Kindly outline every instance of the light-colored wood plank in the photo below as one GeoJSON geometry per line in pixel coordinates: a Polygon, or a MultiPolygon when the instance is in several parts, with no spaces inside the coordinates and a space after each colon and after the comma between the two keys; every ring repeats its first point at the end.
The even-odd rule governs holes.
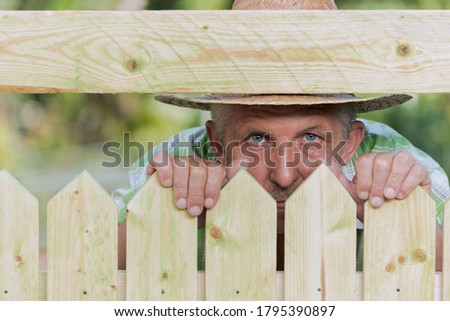
{"type": "Polygon", "coordinates": [[[354,273],[356,269],[356,205],[334,174],[324,165],[320,165],[307,179],[291,197],[286,201],[285,228],[285,294],[286,300],[354,300],[354,273]]]}
{"type": "Polygon", "coordinates": [[[38,276],[39,242],[39,210],[37,200],[6,171],[1,169],[0,174],[0,300],[37,300],[39,292],[38,276]]]}
{"type": "Polygon", "coordinates": [[[395,200],[386,202],[381,208],[373,209],[368,201],[365,206],[364,265],[364,300],[433,300],[434,296],[435,254],[436,212],[435,205],[431,197],[424,192],[422,188],[418,186],[406,200],[395,200]]]}
{"type": "Polygon", "coordinates": [[[81,12],[13,12],[5,11],[0,13],[0,69],[0,92],[73,92],[96,93],[142,92],[163,93],[171,92],[186,93],[212,92],[259,93],[338,92],[450,92],[450,83],[445,75],[450,74],[450,11],[275,11],[209,11],[81,12]]]}
{"type": "Polygon", "coordinates": [[[275,200],[257,182],[246,170],[240,170],[223,189],[218,204],[211,210],[207,211],[206,226],[206,243],[205,248],[206,262],[205,266],[206,278],[206,300],[275,300],[276,268],[276,238],[277,210],[275,200]]]}
{"type": "MultiPolygon", "coordinates": [[[[205,275],[204,271],[198,271],[196,276],[197,290],[197,301],[205,301],[205,275]]],[[[118,274],[118,300],[126,300],[126,290],[125,283],[126,285],[127,272],[121,270],[118,274]]],[[[355,280],[355,300],[359,301],[363,301],[363,273],[359,272],[355,272],[354,278],[355,280]]],[[[278,270],[276,277],[276,301],[284,301],[284,272],[279,272],[278,270]]],[[[47,298],[47,272],[40,272],[39,277],[39,282],[40,286],[39,291],[39,300],[44,302],[47,298]]],[[[442,293],[442,273],[438,272],[435,275],[435,301],[440,301],[442,293]]]]}
{"type": "Polygon", "coordinates": [[[51,199],[48,205],[47,222],[48,296],[48,300],[117,300],[117,234],[118,226],[117,221],[118,209],[106,191],[85,171],[51,199]]]}
{"type": "Polygon", "coordinates": [[[443,292],[443,300],[450,301],[450,200],[448,200],[444,206],[443,219],[444,224],[443,229],[443,292]]]}
{"type": "Polygon", "coordinates": [[[158,179],[157,175],[153,175],[128,205],[127,222],[127,300],[196,300],[196,280],[195,275],[197,267],[197,219],[188,215],[186,211],[177,209],[174,204],[173,189],[162,187],[158,179]]]}

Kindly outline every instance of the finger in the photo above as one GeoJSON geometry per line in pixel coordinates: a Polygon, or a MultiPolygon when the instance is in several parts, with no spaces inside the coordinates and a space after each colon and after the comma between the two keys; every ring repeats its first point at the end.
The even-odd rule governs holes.
{"type": "Polygon", "coordinates": [[[147,167],[147,175],[149,176],[157,170],[158,177],[162,185],[168,187],[172,186],[173,182],[173,175],[172,158],[165,152],[162,152],[155,154],[147,167]]]}
{"type": "Polygon", "coordinates": [[[357,179],[356,182],[356,187],[359,198],[363,200],[368,200],[369,198],[371,188],[372,184],[373,162],[376,155],[377,154],[372,153],[368,154],[365,154],[358,157],[355,163],[357,179]]]}
{"type": "Polygon", "coordinates": [[[176,206],[180,209],[187,209],[188,183],[190,175],[188,163],[186,158],[177,157],[173,159],[173,166],[174,180],[173,187],[174,199],[176,206]]]}
{"type": "Polygon", "coordinates": [[[397,198],[403,183],[408,174],[411,170],[415,163],[414,159],[409,153],[401,152],[394,155],[390,173],[388,178],[386,184],[383,194],[388,199],[392,199],[397,198]]]}
{"type": "Polygon", "coordinates": [[[149,178],[156,170],[149,162],[147,165],[147,170],[146,168],[147,174],[147,178],[149,178]]]}
{"type": "Polygon", "coordinates": [[[384,196],[384,192],[388,178],[390,174],[392,166],[394,154],[390,153],[381,153],[376,156],[373,161],[372,184],[370,192],[370,202],[373,207],[377,208],[383,205],[385,200],[384,196]]]}
{"type": "Polygon", "coordinates": [[[217,162],[213,163],[209,163],[207,168],[208,172],[207,175],[207,179],[205,189],[205,193],[204,206],[209,209],[214,207],[218,200],[219,200],[221,188],[224,183],[225,177],[226,177],[226,173],[225,169],[223,165],[217,162]]]}
{"type": "Polygon", "coordinates": [[[431,181],[425,168],[420,164],[416,163],[411,169],[407,176],[403,182],[398,196],[399,199],[402,199],[406,197],[418,186],[422,186],[429,193],[431,190],[431,181]]]}
{"type": "Polygon", "coordinates": [[[207,179],[207,167],[202,161],[197,165],[190,165],[190,169],[188,187],[187,206],[189,214],[194,216],[198,216],[202,213],[205,197],[205,187],[207,179]]]}

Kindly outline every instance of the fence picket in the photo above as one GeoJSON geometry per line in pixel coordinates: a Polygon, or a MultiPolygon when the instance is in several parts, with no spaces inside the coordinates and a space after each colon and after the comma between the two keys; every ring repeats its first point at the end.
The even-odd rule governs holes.
{"type": "Polygon", "coordinates": [[[127,222],[127,300],[196,300],[197,240],[197,219],[189,216],[185,210],[180,210],[175,207],[173,197],[173,188],[163,188],[158,180],[157,175],[153,175],[128,205],[127,222]]]}
{"type": "Polygon", "coordinates": [[[301,187],[286,201],[285,244],[285,300],[350,300],[354,299],[355,282],[354,278],[356,267],[355,255],[356,251],[356,205],[350,196],[332,172],[323,164],[311,174],[301,187]]]}
{"type": "Polygon", "coordinates": [[[450,200],[448,200],[444,206],[443,223],[444,221],[443,232],[443,292],[443,300],[450,301],[450,200]]]}
{"type": "Polygon", "coordinates": [[[38,264],[39,254],[39,212],[37,200],[24,188],[6,171],[3,170],[0,173],[0,300],[37,300],[39,296],[39,279],[38,274],[39,268],[38,264]]]}
{"type": "Polygon", "coordinates": [[[364,285],[364,300],[434,300],[435,258],[435,230],[436,224],[435,211],[435,205],[431,197],[424,192],[422,188],[418,187],[410,195],[407,199],[390,201],[378,209],[373,209],[367,201],[365,206],[364,285]]]}
{"type": "Polygon", "coordinates": [[[223,189],[218,204],[211,210],[207,211],[206,226],[206,300],[275,300],[276,290],[276,202],[256,181],[246,170],[240,170],[223,189]]]}
{"type": "Polygon", "coordinates": [[[85,171],[51,199],[48,205],[48,300],[117,300],[117,207],[110,197],[90,175],[85,171]]]}

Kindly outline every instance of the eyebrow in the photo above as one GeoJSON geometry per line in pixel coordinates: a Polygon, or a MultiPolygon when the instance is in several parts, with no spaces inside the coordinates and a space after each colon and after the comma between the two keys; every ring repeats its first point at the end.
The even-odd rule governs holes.
{"type": "MultiPolygon", "coordinates": [[[[265,134],[272,133],[269,131],[267,131],[261,128],[249,127],[245,127],[244,131],[241,132],[247,134],[257,133],[261,133],[265,134]]],[[[306,133],[310,131],[317,130],[323,130],[323,126],[321,125],[318,125],[314,126],[308,127],[297,132],[295,136],[298,136],[302,134],[306,133]]]]}

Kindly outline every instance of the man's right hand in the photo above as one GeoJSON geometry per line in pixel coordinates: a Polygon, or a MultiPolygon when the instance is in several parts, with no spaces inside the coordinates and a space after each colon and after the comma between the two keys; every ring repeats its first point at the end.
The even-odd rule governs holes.
{"type": "Polygon", "coordinates": [[[175,205],[180,209],[187,209],[189,214],[193,216],[197,216],[201,214],[204,208],[210,209],[214,207],[219,199],[221,188],[228,181],[225,168],[220,161],[208,161],[195,156],[175,157],[171,157],[165,152],[160,152],[155,154],[147,167],[147,176],[152,175],[156,171],[161,184],[166,187],[173,187],[175,205]],[[194,176],[196,179],[189,179],[194,176]]]}

